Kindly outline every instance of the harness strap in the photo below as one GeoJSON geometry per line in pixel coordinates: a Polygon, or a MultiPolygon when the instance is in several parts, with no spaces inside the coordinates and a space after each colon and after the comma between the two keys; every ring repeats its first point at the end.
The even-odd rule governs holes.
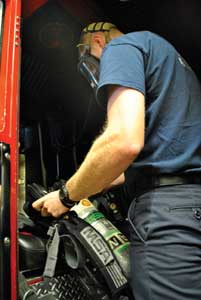
{"type": "Polygon", "coordinates": [[[54,276],[55,272],[56,265],[58,257],[58,253],[60,240],[58,228],[58,227],[57,223],[54,227],[51,226],[48,231],[48,236],[49,234],[52,238],[51,244],[50,245],[48,251],[45,268],[43,275],[44,278],[51,278],[54,276]]]}

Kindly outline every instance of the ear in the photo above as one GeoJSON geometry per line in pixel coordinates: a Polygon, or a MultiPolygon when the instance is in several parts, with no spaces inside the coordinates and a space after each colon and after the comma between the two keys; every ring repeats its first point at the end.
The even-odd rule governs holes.
{"type": "Polygon", "coordinates": [[[102,48],[104,48],[106,43],[105,41],[105,37],[103,32],[94,32],[92,35],[92,41],[102,48]]]}

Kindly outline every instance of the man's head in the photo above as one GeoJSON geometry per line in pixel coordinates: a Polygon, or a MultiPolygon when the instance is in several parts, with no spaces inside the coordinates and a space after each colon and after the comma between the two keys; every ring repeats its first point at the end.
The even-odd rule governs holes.
{"type": "Polygon", "coordinates": [[[86,51],[89,51],[89,55],[90,54],[99,59],[102,53],[102,51],[105,46],[117,33],[122,34],[117,29],[115,25],[111,23],[105,22],[98,22],[96,23],[92,23],[83,29],[80,39],[80,43],[78,44],[79,54],[80,56],[85,55],[86,51]]]}
{"type": "Polygon", "coordinates": [[[98,82],[99,72],[99,60],[102,54],[102,52],[107,43],[111,41],[114,38],[122,34],[116,27],[114,24],[106,22],[98,22],[96,23],[92,23],[83,29],[80,39],[79,45],[77,45],[79,53],[79,61],[78,68],[80,72],[89,82],[92,88],[96,90],[98,82]]]}

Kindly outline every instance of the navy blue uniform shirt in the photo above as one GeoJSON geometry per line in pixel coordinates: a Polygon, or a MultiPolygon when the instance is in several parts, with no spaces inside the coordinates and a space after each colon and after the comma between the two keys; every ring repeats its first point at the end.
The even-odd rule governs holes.
{"type": "MultiPolygon", "coordinates": [[[[118,85],[135,89],[141,92],[145,97],[146,113],[145,145],[139,156],[128,169],[125,174],[133,180],[137,176],[141,175],[170,174],[176,174],[201,172],[201,90],[200,85],[194,73],[190,67],[171,44],[161,37],[148,31],[140,32],[128,33],[112,40],[105,48],[101,57],[99,86],[97,93],[97,98],[100,103],[105,106],[107,101],[106,90],[106,86],[111,84],[118,85]]],[[[135,98],[132,103],[135,105],[135,98]]]]}

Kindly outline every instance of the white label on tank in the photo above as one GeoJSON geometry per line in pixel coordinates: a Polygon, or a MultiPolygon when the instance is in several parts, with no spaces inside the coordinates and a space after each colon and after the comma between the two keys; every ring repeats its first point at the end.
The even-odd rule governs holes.
{"type": "Polygon", "coordinates": [[[93,228],[89,227],[85,227],[81,232],[81,234],[97,255],[104,265],[106,265],[112,261],[114,259],[112,254],[111,251],[106,243],[103,239],[93,228]]]}

